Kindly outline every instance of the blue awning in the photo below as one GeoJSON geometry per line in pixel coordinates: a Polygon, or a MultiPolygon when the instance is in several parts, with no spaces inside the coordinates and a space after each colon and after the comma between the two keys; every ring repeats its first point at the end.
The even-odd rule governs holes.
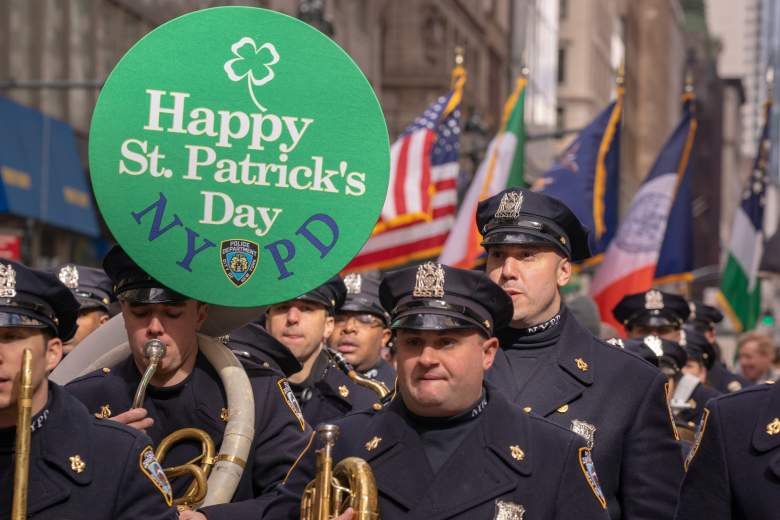
{"type": "Polygon", "coordinates": [[[38,111],[18,104],[0,95],[0,212],[30,218],[96,238],[100,233],[90,190],[76,146],[75,136],[72,127],[62,121],[44,115],[38,111]]]}

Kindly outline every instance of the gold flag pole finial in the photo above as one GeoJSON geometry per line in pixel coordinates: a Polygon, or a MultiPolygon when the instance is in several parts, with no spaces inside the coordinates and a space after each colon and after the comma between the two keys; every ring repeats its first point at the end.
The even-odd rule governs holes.
{"type": "Polygon", "coordinates": [[[462,66],[464,62],[465,50],[466,49],[462,46],[456,46],[454,50],[455,55],[454,58],[454,62],[456,66],[462,66]]]}
{"type": "Polygon", "coordinates": [[[618,66],[616,73],[615,83],[618,88],[623,88],[625,81],[625,61],[621,60],[620,64],[618,66]]]}

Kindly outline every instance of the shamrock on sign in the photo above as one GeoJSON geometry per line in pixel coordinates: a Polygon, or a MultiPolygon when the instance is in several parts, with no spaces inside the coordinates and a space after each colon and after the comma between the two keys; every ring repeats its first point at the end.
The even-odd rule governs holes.
{"type": "Polygon", "coordinates": [[[243,37],[231,46],[231,51],[236,57],[224,63],[224,69],[229,79],[236,82],[246,78],[251,98],[258,108],[262,111],[266,111],[265,107],[258,102],[254,95],[253,86],[261,86],[271,81],[274,77],[272,66],[279,62],[280,57],[273,44],[265,43],[258,47],[253,39],[249,37],[243,37]]]}

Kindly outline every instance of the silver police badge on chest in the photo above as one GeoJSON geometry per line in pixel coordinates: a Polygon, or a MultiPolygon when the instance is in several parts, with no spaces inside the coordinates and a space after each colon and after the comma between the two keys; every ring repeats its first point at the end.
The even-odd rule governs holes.
{"type": "Polygon", "coordinates": [[[507,501],[497,500],[495,504],[495,509],[494,520],[523,520],[525,509],[521,504],[507,501]]]}
{"type": "Polygon", "coordinates": [[[585,439],[587,443],[587,448],[592,449],[594,445],[594,439],[596,430],[595,426],[589,423],[575,419],[571,423],[571,431],[575,433],[585,439]]]}

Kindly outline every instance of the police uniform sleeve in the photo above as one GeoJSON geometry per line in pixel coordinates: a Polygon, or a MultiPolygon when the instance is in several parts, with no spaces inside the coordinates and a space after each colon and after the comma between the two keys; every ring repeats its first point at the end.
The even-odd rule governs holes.
{"type": "Polygon", "coordinates": [[[694,446],[689,456],[687,471],[682,485],[675,520],[728,520],[732,519],[730,486],[727,468],[723,434],[720,422],[720,415],[717,401],[710,401],[705,409],[694,446]]]}
{"type": "Polygon", "coordinates": [[[565,460],[565,466],[561,474],[556,496],[556,520],[568,520],[574,518],[581,520],[609,520],[610,516],[607,509],[605,496],[601,488],[595,466],[590,449],[585,446],[584,442],[579,436],[570,441],[565,460]]]}
{"type": "Polygon", "coordinates": [[[270,502],[262,517],[265,520],[278,520],[292,518],[298,518],[300,514],[300,502],[305,486],[314,479],[316,468],[316,449],[314,445],[316,441],[316,433],[311,432],[306,446],[288,473],[283,483],[279,485],[273,498],[270,502]]]}
{"type": "MultiPolygon", "coordinates": [[[[114,515],[114,520],[135,520],[141,518],[148,520],[175,520],[179,517],[172,503],[173,499],[171,486],[164,474],[162,467],[156,459],[151,446],[151,440],[145,435],[139,435],[135,440],[123,463],[120,467],[122,471],[117,496],[115,500],[114,515]]],[[[94,500],[100,500],[105,497],[96,496],[94,500]]]]}
{"type": "Polygon", "coordinates": [[[262,403],[255,408],[259,417],[256,421],[255,441],[253,445],[252,480],[255,499],[227,504],[205,507],[200,510],[210,520],[256,518],[258,510],[263,509],[273,494],[277,485],[283,481],[308,443],[312,430],[304,420],[298,405],[286,379],[274,376],[261,378],[259,383],[255,381],[255,400],[262,403]]]}
{"type": "Polygon", "coordinates": [[[621,516],[625,519],[656,519],[671,518],[676,506],[679,488],[683,475],[683,462],[680,448],[677,442],[671,415],[667,400],[667,377],[659,372],[644,393],[645,397],[634,414],[634,421],[627,432],[626,447],[622,455],[621,480],[618,496],[622,497],[621,506],[621,516]]]}

